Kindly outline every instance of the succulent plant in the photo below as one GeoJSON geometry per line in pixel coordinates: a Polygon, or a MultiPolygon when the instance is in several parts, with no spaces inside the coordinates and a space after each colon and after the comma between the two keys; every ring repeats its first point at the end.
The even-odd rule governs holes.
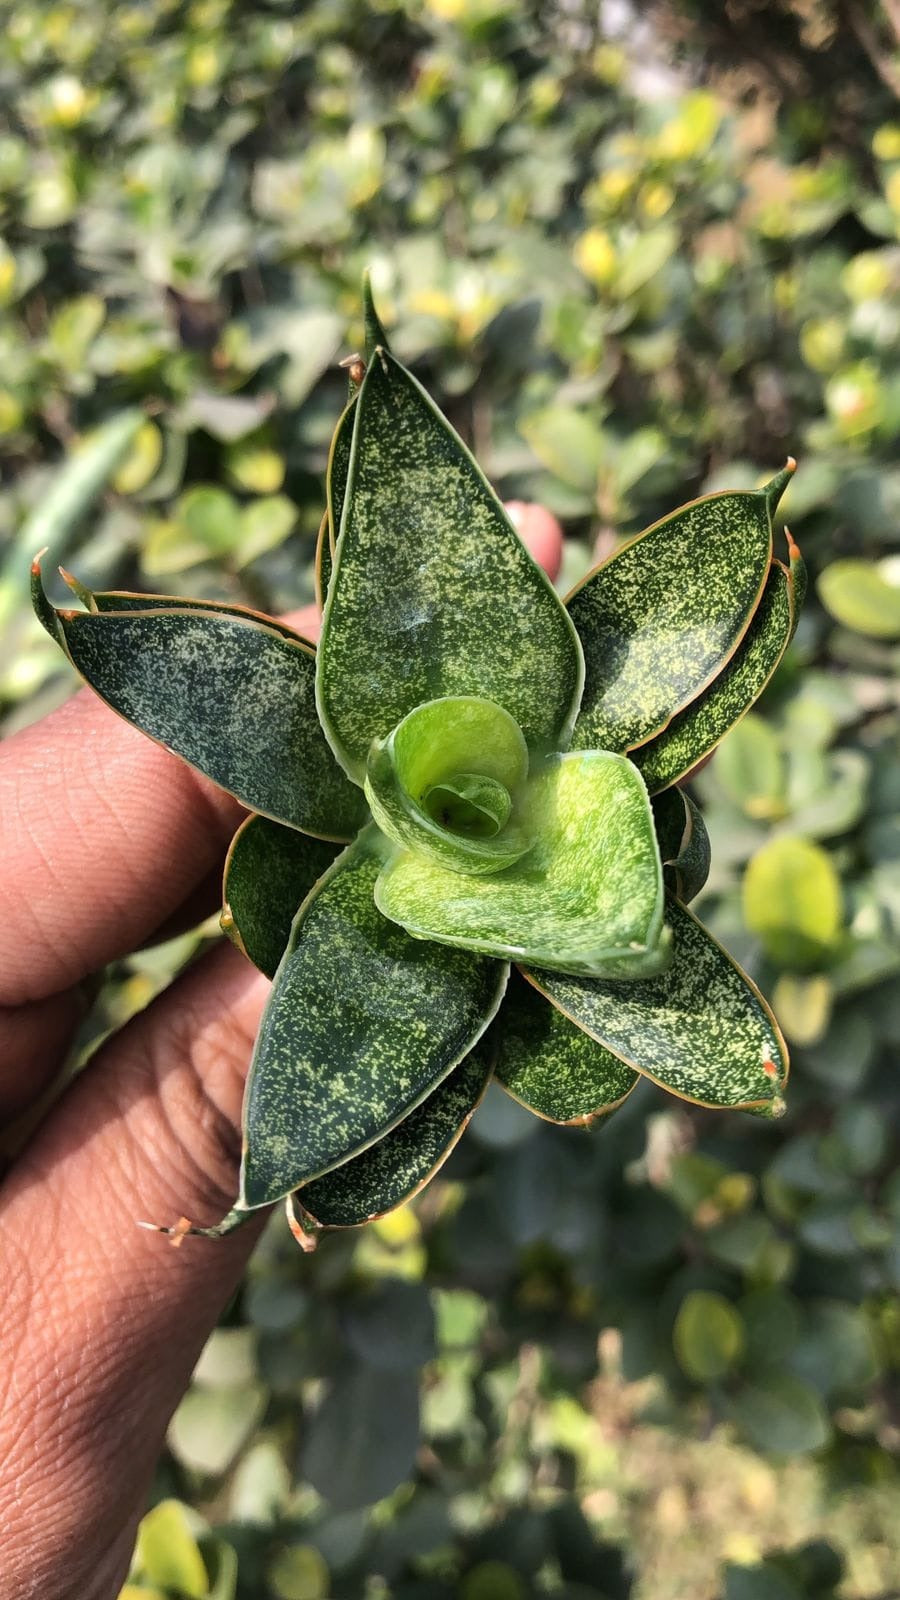
{"type": "Polygon", "coordinates": [[[307,1244],[324,1228],[357,1225],[405,1201],[430,1179],[464,1129],[492,1075],[520,1103],[551,1122],[587,1126],[617,1109],[644,1075],[696,1105],[778,1114],[789,1058],[775,1019],[752,983],[686,907],[705,881],[710,851],[701,815],[678,785],[759,696],[790,642],[805,585],[803,562],[788,534],[789,566],[773,557],[773,514],[794,462],[759,490],[710,494],[674,512],[622,546],[562,600],[528,553],[465,445],[390,349],[366,291],[367,356],[350,362],[350,399],[333,436],[317,564],[324,615],[318,649],[285,624],[238,606],[132,593],[92,593],[68,577],[85,610],[54,609],[33,566],[34,607],[81,675],[114,710],[237,797],[250,811],[228,851],[222,927],[273,983],[251,1061],[244,1106],[244,1152],[238,1201],[215,1227],[168,1230],[219,1235],[283,1197],[294,1233],[307,1244]]]}

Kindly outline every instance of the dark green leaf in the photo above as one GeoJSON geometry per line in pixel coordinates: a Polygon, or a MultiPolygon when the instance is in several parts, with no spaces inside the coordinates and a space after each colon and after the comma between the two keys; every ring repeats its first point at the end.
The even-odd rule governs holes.
{"type": "Polygon", "coordinates": [[[382,353],[371,363],[357,401],[350,473],[337,555],[318,655],[318,698],[323,725],[342,764],[361,782],[372,738],[384,738],[415,705],[447,695],[475,695],[498,702],[517,721],[530,745],[565,747],[580,696],[582,665],[576,635],[551,585],[521,544],[504,510],[465,447],[413,377],[392,356],[382,353]]]}
{"type": "Polygon", "coordinates": [[[341,846],[309,836],[256,814],[245,820],[232,841],[225,867],[222,926],[254,964],[269,977],[273,977],[288,944],[292,923],[300,904],[334,860],[341,846]]]}
{"type": "Polygon", "coordinates": [[[294,1214],[303,1230],[311,1221],[323,1228],[356,1226],[392,1210],[417,1194],[438,1170],[460,1137],[480,1100],[491,1073],[487,1052],[478,1045],[414,1111],[369,1149],[301,1189],[290,1198],[294,1214]]]}
{"type": "Polygon", "coordinates": [[[688,904],[700,891],[707,881],[711,859],[710,841],[702,815],[690,797],[678,788],[669,788],[653,798],[652,807],[666,884],[683,904],[688,904]]]}
{"type": "Polygon", "coordinates": [[[614,1111],[639,1081],[639,1075],[574,1024],[518,973],[513,971],[505,1000],[490,1036],[498,1051],[494,1074],[512,1096],[540,1116],[552,1122],[587,1124],[614,1111]]]}
{"type": "Polygon", "coordinates": [[[814,1391],[787,1373],[772,1372],[760,1377],[756,1382],[742,1390],[733,1403],[733,1417],[753,1445],[758,1449],[780,1455],[795,1455],[818,1449],[828,1442],[830,1428],[820,1400],[814,1391]]]}
{"type": "Polygon", "coordinates": [[[673,937],[673,959],[664,974],[634,983],[567,976],[544,969],[525,974],[570,1018],[629,1065],[685,1099],[713,1107],[781,1109],[780,1092],[788,1073],[788,1054],[776,1023],[757,989],[699,922],[676,899],[667,899],[667,914],[673,937]]]}
{"type": "Polygon", "coordinates": [[[321,520],[317,537],[314,567],[316,600],[320,613],[324,608],[332,570],[332,556],[330,538],[330,528],[328,512],[326,511],[321,520]]]}
{"type": "Polygon", "coordinates": [[[356,411],[356,400],[354,395],[339,418],[331,443],[326,473],[326,492],[330,553],[333,560],[340,531],[346,494],[356,411]]]}
{"type": "Polygon", "coordinates": [[[746,633],[729,662],[705,690],[661,732],[632,755],[652,794],[676,782],[711,751],[759,697],[777,667],[792,636],[795,618],[790,577],[781,562],[773,561],[759,606],[746,633]]]}
{"type": "Polygon", "coordinates": [[[365,349],[367,361],[371,361],[378,348],[389,350],[389,343],[375,305],[372,289],[370,272],[366,271],[363,276],[363,299],[365,334],[365,349]]]}
{"type": "Polygon", "coordinates": [[[414,1110],[463,1058],[494,1015],[506,986],[507,970],[504,964],[460,951],[449,952],[414,940],[382,917],[375,907],[372,890],[382,862],[380,835],[371,827],[336,861],[298,915],[262,1021],[250,1070],[244,1106],[245,1147],[240,1204],[253,1208],[276,1199],[363,1151],[414,1110]]]}
{"type": "Polygon", "coordinates": [[[772,515],[793,469],[791,465],[761,491],[713,494],[691,503],[648,528],[587,577],[566,601],[582,642],[586,664],[585,690],[574,736],[576,747],[625,751],[643,743],[666,727],[673,715],[691,703],[723,669],[742,639],[761,598],[772,555],[772,515]]]}
{"type": "Polygon", "coordinates": [[[119,714],[175,753],[254,810],[324,838],[345,839],[353,835],[367,816],[363,794],[346,782],[320,730],[315,709],[315,654],[311,646],[283,626],[223,608],[199,608],[158,597],[136,611],[129,596],[122,609],[95,613],[56,612],[58,632],[71,661],[94,690],[119,714]]]}
{"type": "Polygon", "coordinates": [[[376,886],[376,901],[384,914],[424,939],[560,969],[622,977],[641,976],[668,960],[668,942],[663,927],[662,873],[647,794],[633,766],[623,757],[595,750],[560,756],[546,763],[529,782],[521,810],[523,830],[536,841],[528,853],[501,872],[479,877],[452,871],[411,851],[398,852],[387,864],[376,886]]]}

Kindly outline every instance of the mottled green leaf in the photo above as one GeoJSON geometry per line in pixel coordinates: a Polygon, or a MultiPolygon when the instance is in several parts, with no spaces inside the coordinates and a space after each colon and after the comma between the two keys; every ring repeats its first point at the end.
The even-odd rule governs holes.
{"type": "Polygon", "coordinates": [[[285,627],[222,608],[196,608],[158,596],[139,611],[129,606],[95,613],[55,612],[57,635],[79,673],[114,710],[231,793],[250,808],[323,838],[346,839],[354,834],[367,816],[363,794],[349,783],[336,764],[317,721],[314,692],[315,654],[311,646],[285,627]]]}
{"type": "Polygon", "coordinates": [[[96,613],[121,613],[139,611],[194,611],[211,612],[259,623],[290,641],[302,645],[308,651],[314,651],[314,645],[286,623],[250,608],[229,602],[129,591],[90,591],[64,569],[60,569],[66,582],[89,611],[96,613]]]}
{"type": "Polygon", "coordinates": [[[503,1004],[490,1036],[498,1051],[494,1074],[509,1093],[536,1114],[552,1122],[587,1124],[614,1111],[639,1081],[639,1075],[573,1023],[515,970],[503,1004]]]}
{"type": "Polygon", "coordinates": [[[839,623],[870,638],[890,640],[900,638],[900,559],[895,555],[874,564],[868,561],[849,559],[834,562],[822,572],[817,582],[818,593],[826,609],[839,623]]]}
{"type": "Polygon", "coordinates": [[[768,840],[754,855],[748,865],[743,884],[743,904],[746,926],[760,939],[768,955],[783,966],[801,971],[820,966],[834,956],[842,925],[842,901],[840,880],[829,855],[818,845],[800,837],[786,836],[768,840]]]}
{"type": "Polygon", "coordinates": [[[391,356],[382,352],[370,365],[357,400],[349,481],[318,657],[318,700],[322,722],[342,765],[360,781],[372,738],[384,738],[415,705],[447,695],[468,694],[495,700],[516,719],[530,746],[565,748],[579,699],[583,669],[577,637],[551,585],[520,542],[507,515],[463,444],[413,377],[391,356]]]}
{"type": "Polygon", "coordinates": [[[709,754],[759,697],[778,665],[792,636],[795,618],[790,577],[781,562],[773,561],[762,597],[748,629],[729,662],[709,686],[661,732],[631,755],[653,794],[682,778],[692,767],[709,754]]]}
{"type": "Polygon", "coordinates": [[[519,960],[530,960],[566,971],[605,972],[620,976],[639,976],[664,960],[662,871],[646,792],[633,766],[623,757],[595,751],[554,757],[535,774],[522,801],[523,825],[536,841],[532,849],[516,863],[493,876],[473,877],[450,871],[410,851],[394,855],[377,881],[376,900],[383,913],[421,938],[519,960]]]}
{"type": "Polygon", "coordinates": [[[683,1098],[712,1107],[781,1109],[780,1094],[788,1072],[788,1053],[774,1018],[754,985],[698,921],[677,900],[667,898],[667,914],[673,937],[672,962],[663,974],[635,983],[566,976],[549,970],[530,969],[526,974],[568,1017],[631,1066],[683,1098]]]}
{"type": "Polygon", "coordinates": [[[533,836],[513,806],[528,772],[528,750],[518,725],[499,705],[474,697],[456,696],[428,702],[410,712],[384,741],[374,740],[368,756],[365,791],[375,820],[392,841],[454,872],[477,875],[499,871],[519,859],[531,846],[533,836]]]}
{"type": "Polygon", "coordinates": [[[356,398],[353,396],[338,420],[330,447],[326,473],[326,498],[328,519],[330,554],[333,560],[340,531],[346,494],[356,411],[356,398]]]}
{"type": "Polygon", "coordinates": [[[387,1212],[409,1200],[427,1184],[452,1150],[479,1102],[490,1077],[490,1059],[484,1047],[478,1045],[414,1111],[369,1149],[304,1187],[290,1198],[294,1216],[302,1232],[314,1226],[326,1228],[357,1226],[387,1212]]]}
{"type": "Polygon", "coordinates": [[[246,819],[233,839],[226,862],[224,880],[222,926],[254,964],[269,977],[273,977],[288,944],[292,923],[302,901],[336,858],[340,845],[315,838],[256,814],[246,819]]]}
{"type": "Polygon", "coordinates": [[[412,1111],[465,1056],[497,1010],[508,977],[505,964],[457,950],[451,953],[414,940],[382,917],[374,905],[373,889],[382,861],[383,840],[372,827],[340,856],[299,912],[262,1021],[250,1070],[244,1107],[245,1147],[240,1203],[251,1208],[268,1203],[366,1149],[412,1111]]]}
{"type": "Polygon", "coordinates": [[[324,609],[332,568],[332,557],[329,533],[329,519],[327,510],[321,519],[317,537],[314,565],[314,574],[316,602],[320,612],[324,609]]]}
{"type": "Polygon", "coordinates": [[[725,492],[700,498],[658,522],[624,546],[578,585],[566,602],[582,642],[586,665],[585,689],[574,736],[576,747],[623,751],[638,746],[665,728],[673,716],[697,697],[723,669],[740,642],[759,603],[772,556],[772,515],[793,469],[792,463],[765,488],[754,492],[725,492]]]}
{"type": "Polygon", "coordinates": [[[689,903],[706,884],[711,861],[710,841],[702,815],[690,797],[678,788],[669,788],[653,798],[652,809],[666,884],[683,904],[689,903]]]}

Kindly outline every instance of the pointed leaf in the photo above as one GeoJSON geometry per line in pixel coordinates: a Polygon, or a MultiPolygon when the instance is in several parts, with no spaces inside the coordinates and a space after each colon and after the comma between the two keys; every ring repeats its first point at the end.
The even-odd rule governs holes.
{"type": "Polygon", "coordinates": [[[492,702],[467,695],[430,701],[410,712],[384,741],[374,740],[367,762],[366,793],[374,817],[384,833],[396,843],[455,872],[475,875],[499,871],[519,859],[531,846],[533,836],[517,815],[513,803],[522,787],[528,770],[528,752],[521,731],[508,713],[492,702]]]}
{"type": "Polygon", "coordinates": [[[70,574],[60,569],[65,580],[89,611],[96,613],[121,613],[137,611],[156,611],[183,610],[209,612],[245,619],[259,624],[278,633],[284,638],[303,647],[308,651],[314,651],[314,645],[286,623],[250,608],[229,602],[194,599],[185,597],[125,591],[89,591],[70,574]]]}
{"type": "Polygon", "coordinates": [[[245,1150],[240,1203],[251,1208],[275,1200],[369,1147],[423,1101],[468,1052],[496,1012],[508,977],[505,964],[466,953],[434,948],[410,938],[376,911],[372,890],[382,862],[383,841],[372,827],[340,856],[299,912],[260,1027],[249,1076],[244,1108],[245,1150]]]}
{"type": "Polygon", "coordinates": [[[324,609],[332,568],[332,556],[329,535],[329,518],[327,510],[322,518],[317,535],[314,566],[316,603],[320,612],[324,609]]]}
{"type": "Polygon", "coordinates": [[[574,1024],[514,970],[503,1006],[490,1034],[498,1052],[494,1075],[513,1097],[541,1117],[552,1122],[586,1124],[615,1110],[638,1083],[640,1076],[574,1024]]]}
{"type": "Polygon", "coordinates": [[[367,360],[371,361],[377,349],[389,350],[389,343],[375,305],[372,289],[370,273],[367,269],[363,276],[363,299],[365,334],[365,348],[367,360]]]}
{"type": "Polygon", "coordinates": [[[384,738],[415,705],[443,696],[467,694],[497,701],[518,723],[529,745],[557,748],[567,745],[581,690],[582,664],[576,634],[550,583],[525,550],[502,507],[465,447],[413,377],[391,356],[382,352],[370,365],[357,400],[351,466],[334,574],[326,608],[318,660],[318,697],[323,726],[342,765],[360,781],[372,738],[384,738]]]}
{"type": "Polygon", "coordinates": [[[315,652],[306,642],[283,627],[231,609],[193,607],[158,596],[144,608],[90,613],[56,611],[55,623],[67,654],[87,682],[116,712],[230,792],[248,807],[321,837],[344,840],[354,834],[367,816],[363,794],[351,786],[336,764],[318,723],[315,707],[315,652]]]}
{"type": "Polygon", "coordinates": [[[683,904],[689,903],[700,891],[707,881],[711,860],[710,841],[702,815],[690,797],[678,788],[671,788],[654,797],[652,804],[654,820],[666,884],[683,904]]]}
{"type": "Polygon", "coordinates": [[[346,494],[356,411],[356,396],[354,395],[339,418],[330,446],[326,475],[326,498],[328,518],[330,553],[333,560],[340,531],[346,494]]]}
{"type": "Polygon", "coordinates": [[[586,684],[573,740],[578,748],[633,749],[664,729],[674,714],[692,702],[722,670],[740,642],[759,603],[772,556],[772,515],[794,468],[791,464],[766,487],[756,492],[726,492],[706,496],[669,515],[632,540],[586,578],[568,597],[567,605],[582,642],[586,664],[586,684]]]}
{"type": "Polygon", "coordinates": [[[636,984],[566,976],[547,970],[528,969],[527,977],[570,1018],[629,1065],[686,1100],[713,1107],[754,1108],[781,1111],[780,1091],[788,1075],[788,1051],[773,1016],[756,988],[706,930],[679,902],[669,897],[666,908],[673,936],[673,957],[665,973],[636,984]]]}
{"type": "Polygon", "coordinates": [[[225,865],[222,926],[238,946],[267,977],[273,977],[288,944],[292,922],[303,900],[334,861],[341,846],[309,836],[257,814],[246,819],[233,839],[225,865]]]}
{"type": "Polygon", "coordinates": [[[679,780],[704,758],[748,711],[765,688],[781,660],[793,634],[796,617],[789,574],[780,562],[773,560],[760,604],[741,643],[719,676],[659,734],[631,755],[652,794],[679,780]]]}
{"type": "Polygon", "coordinates": [[[639,976],[664,961],[662,874],[648,799],[636,771],[625,758],[596,750],[553,758],[531,779],[523,805],[523,825],[536,841],[530,852],[503,872],[483,877],[465,876],[432,863],[412,852],[402,852],[389,861],[376,886],[376,900],[383,913],[424,939],[573,971],[639,976]]]}
{"type": "Polygon", "coordinates": [[[466,1127],[483,1094],[490,1076],[490,1059],[483,1046],[477,1046],[414,1111],[369,1149],[304,1187],[290,1198],[294,1215],[303,1231],[313,1224],[324,1228],[356,1226],[382,1215],[409,1200],[427,1184],[446,1159],[466,1127]]]}

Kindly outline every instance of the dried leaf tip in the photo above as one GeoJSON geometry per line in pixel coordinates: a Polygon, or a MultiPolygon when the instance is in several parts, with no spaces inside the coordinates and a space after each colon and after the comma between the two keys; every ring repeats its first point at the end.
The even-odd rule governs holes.
{"type": "Polygon", "coordinates": [[[784,532],[788,547],[789,559],[793,562],[801,558],[801,552],[799,547],[793,537],[789,528],[785,524],[784,532]]]}
{"type": "Polygon", "coordinates": [[[43,558],[47,553],[49,547],[45,545],[36,554],[32,559],[30,570],[32,577],[36,578],[40,578],[41,574],[41,562],[43,558]]]}
{"type": "Polygon", "coordinates": [[[766,499],[769,515],[773,517],[777,507],[796,469],[797,464],[795,458],[788,456],[784,468],[771,479],[760,491],[766,499]]]}

